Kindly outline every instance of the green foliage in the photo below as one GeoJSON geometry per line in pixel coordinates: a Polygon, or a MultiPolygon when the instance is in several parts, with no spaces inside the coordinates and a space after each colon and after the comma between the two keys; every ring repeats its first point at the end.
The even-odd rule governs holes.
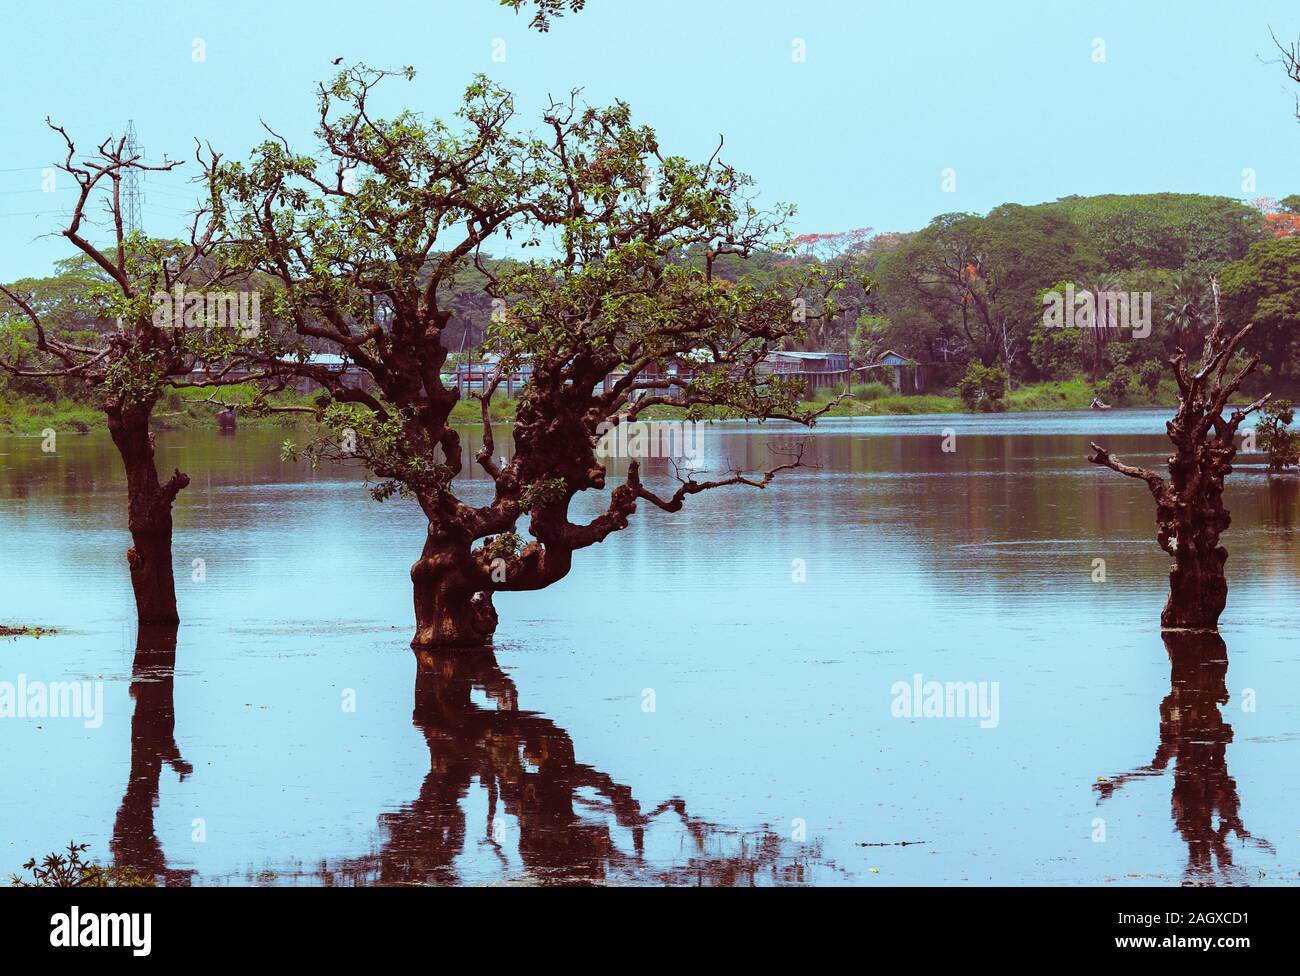
{"type": "Polygon", "coordinates": [[[528,511],[540,511],[565,500],[567,493],[567,486],[564,478],[556,477],[535,482],[526,486],[520,494],[520,503],[523,510],[528,511]]]}
{"type": "Polygon", "coordinates": [[[65,853],[50,853],[39,862],[33,857],[22,866],[22,870],[31,874],[30,879],[17,874],[11,875],[11,886],[29,888],[91,888],[114,887],[155,887],[155,879],[141,875],[130,867],[103,866],[95,862],[82,860],[82,855],[88,850],[89,844],[70,842],[65,853]]]}
{"type": "Polygon", "coordinates": [[[1075,375],[1082,366],[1081,357],[1082,334],[1078,328],[1055,328],[1038,325],[1030,336],[1030,359],[1038,374],[1046,379],[1059,380],[1075,375]]]}
{"type": "Polygon", "coordinates": [[[1236,199],[1195,194],[1159,193],[1151,194],[1080,196],[1067,197],[1043,206],[1064,215],[1092,247],[1101,267],[1113,272],[1139,268],[1153,268],[1206,270],[1243,256],[1250,245],[1265,236],[1264,222],[1257,210],[1236,199]]]}
{"type": "Polygon", "coordinates": [[[566,8],[572,12],[581,11],[585,6],[586,0],[499,0],[501,6],[511,8],[517,13],[527,4],[531,2],[535,8],[529,27],[543,33],[548,32],[551,19],[563,16],[566,8]]]}
{"type": "Polygon", "coordinates": [[[1267,454],[1270,470],[1278,470],[1300,463],[1300,433],[1290,428],[1294,420],[1294,409],[1291,401],[1284,399],[1270,400],[1260,409],[1256,429],[1256,444],[1267,454]]]}
{"type": "Polygon", "coordinates": [[[1296,320],[1300,318],[1300,238],[1290,237],[1266,241],[1252,246],[1245,257],[1224,268],[1219,278],[1224,312],[1232,322],[1240,324],[1254,323],[1254,328],[1245,341],[1247,351],[1258,354],[1271,375],[1280,376],[1290,375],[1297,356],[1296,320]]]}
{"type": "Polygon", "coordinates": [[[1064,280],[1091,262],[1085,239],[1065,216],[1047,208],[1006,204],[981,217],[968,214],[948,214],[935,218],[930,225],[882,259],[876,275],[882,300],[890,319],[906,322],[926,339],[922,350],[914,343],[898,352],[916,351],[922,361],[933,358],[929,348],[940,343],[966,360],[991,365],[1012,359],[1029,345],[1029,336],[1042,320],[1041,292],[1055,283],[1064,280]]]}
{"type": "Polygon", "coordinates": [[[503,559],[507,560],[516,556],[524,544],[523,538],[516,532],[512,531],[485,538],[483,545],[483,551],[489,560],[503,559]]]}
{"type": "Polygon", "coordinates": [[[876,381],[856,385],[852,387],[852,396],[856,399],[867,402],[892,396],[894,392],[892,387],[887,383],[876,381]]]}
{"type": "MultiPolygon", "coordinates": [[[[58,262],[55,276],[20,281],[9,287],[41,321],[39,331],[18,302],[0,294],[0,356],[36,372],[71,372],[66,378],[37,380],[17,376],[10,385],[26,395],[72,396],[104,409],[107,405],[152,407],[168,383],[178,381],[193,363],[224,363],[265,343],[254,322],[236,321],[227,315],[232,302],[240,307],[240,292],[230,291],[230,271],[213,259],[210,243],[201,245],[202,260],[197,259],[195,246],[178,240],[151,238],[138,231],[124,235],[119,248],[112,249],[113,277],[88,255],[58,262]],[[205,285],[187,285],[189,277],[201,277],[205,285]],[[48,347],[42,348],[40,336],[43,331],[48,347]]],[[[254,283],[245,277],[240,283],[244,307],[253,307],[254,283]]]]}
{"type": "MultiPolygon", "coordinates": [[[[626,105],[580,110],[572,128],[576,151],[566,172],[554,166],[544,142],[508,128],[514,109],[510,95],[480,77],[467,88],[459,128],[407,112],[356,133],[357,152],[385,160],[383,167],[296,154],[272,139],[245,161],[222,164],[217,200],[236,237],[253,244],[224,250],[226,262],[251,274],[271,252],[257,243],[256,206],[272,187],[275,226],[285,241],[313,240],[300,287],[289,291],[258,279],[267,321],[372,320],[374,296],[356,284],[398,270],[395,283],[417,291],[433,270],[444,275],[436,300],[451,316],[440,337],[447,351],[506,345],[517,364],[563,340],[584,303],[599,297],[597,323],[581,339],[593,352],[623,353],[679,315],[697,314],[710,323],[689,338],[700,341],[764,314],[782,317],[793,293],[808,299],[809,319],[777,344],[783,348],[844,349],[861,363],[890,348],[928,364],[932,380],[947,363],[953,380],[970,362],[1000,365],[1017,380],[1065,380],[1087,367],[1095,378],[1124,363],[1141,377],[1145,361],[1163,361],[1178,348],[1196,351],[1213,314],[1205,272],[1220,266],[1224,308],[1230,320],[1256,323],[1246,348],[1262,357],[1261,384],[1289,378],[1299,357],[1292,324],[1300,315],[1300,238],[1267,239],[1260,213],[1233,199],[1183,194],[1076,196],[1032,207],[1002,206],[985,215],[945,214],[917,234],[809,234],[781,246],[779,229],[788,207],[761,214],[750,203],[751,182],[733,169],[661,156],[653,130],[633,123],[626,105]],[[553,262],[450,258],[430,238],[461,224],[470,204],[491,211],[521,207],[500,230],[530,249],[544,236],[522,208],[558,214],[571,176],[585,201],[616,201],[610,223],[584,216],[553,225],[564,252],[583,257],[568,270],[553,262]],[[1154,295],[1155,335],[1123,343],[1042,326],[1041,292],[1065,282],[1104,281],[1154,295]],[[720,226],[752,216],[767,221],[751,248],[713,249],[687,229],[720,226]],[[626,232],[651,211],[679,232],[639,245],[626,232]],[[657,261],[675,270],[653,298],[624,287],[643,278],[657,261]],[[453,194],[451,163],[474,171],[468,193],[453,194]],[[512,308],[491,325],[493,288],[512,308]],[[343,177],[355,193],[318,193],[343,177]],[[628,247],[605,248],[606,232],[625,235],[628,247]],[[648,162],[657,167],[656,183],[644,182],[648,162]]],[[[61,339],[98,346],[119,317],[145,314],[148,303],[128,303],[93,262],[83,256],[61,263],[54,277],[17,282],[61,339]]],[[[97,394],[80,381],[10,377],[7,388],[27,397],[101,405],[105,391],[143,400],[166,386],[167,349],[132,353],[108,371],[108,389],[97,394]]],[[[694,392],[719,402],[697,411],[713,416],[780,414],[798,405],[780,386],[730,384],[719,367],[703,370],[694,392]]],[[[325,86],[335,134],[360,117],[359,92],[384,74],[363,67],[341,73],[325,86]]],[[[183,354],[211,362],[250,351],[248,338],[205,327],[179,337],[183,354]]],[[[129,271],[142,283],[158,272],[178,244],[135,237],[130,243],[129,271]]],[[[32,337],[12,304],[0,297],[0,352],[31,354],[32,337]]],[[[279,332],[253,337],[251,352],[272,356],[279,332]]],[[[457,419],[476,420],[477,403],[455,405],[457,419]]],[[[240,418],[262,412],[252,400],[240,418]]],[[[511,414],[493,403],[494,418],[511,414]]]]}
{"type": "Polygon", "coordinates": [[[1125,365],[1116,365],[1099,386],[1099,391],[1108,403],[1115,405],[1124,404],[1129,398],[1135,377],[1132,369],[1125,365]]]}
{"type": "Polygon", "coordinates": [[[1078,410],[1087,409],[1095,396],[1093,386],[1084,378],[1076,376],[1066,380],[1046,382],[1024,386],[1012,391],[1007,397],[1008,411],[1078,410]]]}
{"type": "Polygon", "coordinates": [[[1170,285],[1163,305],[1163,317],[1170,333],[1182,343],[1193,345],[1202,332],[1213,325],[1213,300],[1207,277],[1190,272],[1182,272],[1176,276],[1170,285]]]}
{"type": "MultiPolygon", "coordinates": [[[[757,209],[750,179],[714,157],[700,164],[662,152],[654,130],[636,122],[624,102],[601,108],[553,102],[544,119],[545,137],[513,124],[513,97],[481,76],[467,88],[457,125],[404,112],[385,120],[365,108],[371,88],[391,74],[361,66],[344,70],[321,90],[318,133],[325,148],[324,159],[297,154],[276,139],[263,143],[247,163],[224,163],[216,180],[235,262],[279,278],[271,309],[312,341],[325,341],[369,372],[376,385],[365,393],[333,387],[318,416],[329,435],[285,453],[313,461],[353,458],[375,473],[374,498],[414,495],[426,509],[463,519],[468,508],[444,505],[463,460],[459,437],[446,426],[474,411],[442,377],[457,338],[470,339],[473,328],[452,334],[454,296],[469,281],[493,299],[482,345],[500,356],[502,370],[531,369],[515,410],[518,469],[499,485],[512,496],[492,517],[509,517],[516,509],[561,511],[575,493],[592,486],[596,461],[574,456],[598,420],[624,407],[635,414],[642,400],[620,403],[606,396],[603,380],[611,372],[681,370],[672,392],[687,401],[689,416],[797,417],[801,409],[798,383],[758,375],[764,355],[806,332],[794,314],[795,298],[828,310],[849,286],[849,269],[805,262],[746,275],[744,261],[757,252],[780,253],[790,208],[757,209]],[[493,234],[519,243],[533,258],[486,263],[480,255],[493,234]],[[738,277],[714,273],[720,255],[738,277]]],[[[654,402],[663,396],[649,383],[634,392],[654,402]]],[[[482,315],[488,306],[473,300],[467,310],[482,315]]],[[[310,363],[290,367],[310,374],[310,363]]]]}
{"type": "Polygon", "coordinates": [[[0,433],[36,435],[48,427],[60,432],[68,431],[83,433],[95,427],[104,425],[103,415],[95,407],[62,398],[15,397],[12,393],[0,393],[0,433]]]}
{"type": "Polygon", "coordinates": [[[1167,372],[1167,367],[1159,362],[1151,360],[1142,363],[1137,372],[1137,379],[1139,383],[1151,396],[1155,396],[1167,372]]]}
{"type": "Polygon", "coordinates": [[[883,345],[927,363],[955,356],[963,363],[1000,364],[1020,378],[1065,379],[1087,364],[1097,376],[1119,360],[1135,368],[1146,358],[1167,358],[1178,346],[1195,347],[1213,316],[1205,273],[1242,257],[1267,234],[1259,212],[1237,200],[1190,194],[1143,194],[1072,197],[1032,207],[1000,206],[984,216],[957,214],[943,215],[884,254],[872,272],[877,285],[871,315],[889,319],[893,332],[883,345]],[[1070,281],[1080,288],[1151,292],[1155,336],[1109,349],[1103,348],[1114,335],[1081,335],[1072,330],[1043,328],[1041,294],[1070,281]]]}
{"type": "Polygon", "coordinates": [[[894,334],[891,321],[887,316],[864,313],[858,317],[850,343],[850,355],[853,362],[860,364],[868,364],[876,361],[890,345],[890,338],[894,334]]]}
{"type": "Polygon", "coordinates": [[[997,367],[985,367],[977,363],[971,363],[958,383],[958,395],[967,410],[983,412],[1000,412],[1008,409],[1005,400],[1008,381],[1008,376],[1005,370],[997,367]]]}

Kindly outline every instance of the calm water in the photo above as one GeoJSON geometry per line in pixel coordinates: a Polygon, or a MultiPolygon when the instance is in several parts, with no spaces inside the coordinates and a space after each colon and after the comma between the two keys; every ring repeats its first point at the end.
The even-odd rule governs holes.
{"type": "MultiPolygon", "coordinates": [[[[498,595],[501,622],[493,652],[420,662],[412,653],[409,572],[424,530],[413,504],[371,502],[355,472],[278,461],[282,431],[159,434],[160,467],[182,466],[194,480],[177,505],[175,550],[182,623],[172,669],[166,639],[136,639],[127,571],[123,476],[106,434],[60,437],[57,454],[43,455],[39,438],[0,438],[0,622],[58,627],[58,636],[0,641],[0,681],[103,681],[104,719],[0,719],[7,788],[0,792],[0,875],[73,839],[176,884],[532,883],[544,880],[756,884],[1295,884],[1300,853],[1300,635],[1297,631],[1300,481],[1244,467],[1230,478],[1229,601],[1222,628],[1226,648],[1163,644],[1158,626],[1169,560],[1157,549],[1146,487],[1084,462],[1089,437],[1132,460],[1157,465],[1165,453],[1162,412],[829,420],[809,434],[780,426],[715,425],[706,436],[707,467],[763,464],[769,447],[803,437],[813,468],[786,473],[770,490],[726,489],[698,496],[678,515],[643,509],[630,529],[579,555],[570,578],[541,593],[498,595]],[[987,718],[898,716],[899,688],[917,682],[983,682],[987,718]],[[954,432],[955,453],[942,451],[943,429],[954,432]]],[[[485,500],[489,482],[465,477],[465,497],[485,500]]],[[[667,487],[672,473],[654,460],[646,480],[667,487]]]]}

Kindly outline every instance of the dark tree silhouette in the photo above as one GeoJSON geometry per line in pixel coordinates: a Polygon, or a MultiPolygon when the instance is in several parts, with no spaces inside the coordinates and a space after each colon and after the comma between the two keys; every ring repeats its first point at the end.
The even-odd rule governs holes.
{"type": "Polygon", "coordinates": [[[175,717],[173,687],[178,629],[173,625],[156,625],[139,629],[133,665],[130,694],[135,704],[131,724],[131,757],[128,783],[115,819],[110,849],[116,866],[130,868],[139,874],[170,886],[188,886],[194,871],[169,868],[155,829],[154,811],[158,803],[161,772],[164,765],[170,766],[182,782],[192,771],[192,766],[183,759],[175,740],[175,717]]]}
{"type": "Polygon", "coordinates": [[[812,861],[821,857],[819,845],[796,848],[768,828],[741,834],[689,816],[684,801],[674,797],[645,811],[627,786],[575,758],[573,739],[546,717],[520,708],[517,686],[501,669],[490,649],[417,651],[413,722],[429,745],[430,767],[415,800],[380,818],[381,847],[375,855],[347,861],[323,872],[330,883],[451,885],[461,881],[455,861],[475,844],[493,849],[506,867],[506,845],[515,846],[528,878],[537,883],[575,885],[621,883],[712,885],[798,884],[807,881],[812,861]],[[671,864],[656,864],[645,856],[646,831],[661,817],[677,817],[688,840],[671,864]],[[475,781],[488,790],[486,821],[475,827],[466,822],[465,799],[475,781]],[[625,828],[630,838],[630,850],[617,844],[610,825],[625,828]],[[515,819],[508,838],[501,837],[496,825],[504,815],[515,819]],[[485,707],[473,700],[476,691],[489,701],[485,707]]]}
{"type": "Polygon", "coordinates": [[[1163,775],[1173,763],[1171,810],[1174,825],[1188,848],[1185,880],[1197,884],[1232,883],[1236,871],[1229,841],[1234,837],[1273,854],[1268,842],[1254,837],[1243,825],[1236,782],[1228,772],[1225,747],[1233,740],[1233,729],[1222,717],[1220,707],[1229,701],[1226,680],[1228,661],[1226,644],[1219,634],[1206,632],[1164,632],[1163,638],[1171,663],[1170,690],[1160,705],[1160,742],[1152,762],[1094,785],[1099,803],[1115,794],[1121,787],[1133,779],[1163,775]]]}
{"type": "Polygon", "coordinates": [[[1124,463],[1093,442],[1089,461],[1146,482],[1156,502],[1157,541],[1174,559],[1170,572],[1170,594],[1161,615],[1162,628],[1215,629],[1226,603],[1227,583],[1224,568],[1229,553],[1218,541],[1232,521],[1221,497],[1237,451],[1236,435],[1241,422],[1270,399],[1268,394],[1224,417],[1228,402],[1259,363],[1258,355],[1232,371],[1233,356],[1253,327],[1249,324],[1234,333],[1227,329],[1220,313],[1218,283],[1211,277],[1216,322],[1205,340],[1199,364],[1190,369],[1182,349],[1170,361],[1180,392],[1177,414],[1166,426],[1175,451],[1168,460],[1169,480],[1152,471],[1124,463]]]}

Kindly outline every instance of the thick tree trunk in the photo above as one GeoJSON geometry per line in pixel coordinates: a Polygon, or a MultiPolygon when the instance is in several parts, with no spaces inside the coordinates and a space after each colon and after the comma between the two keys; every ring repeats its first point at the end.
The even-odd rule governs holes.
{"type": "Polygon", "coordinates": [[[1170,594],[1161,616],[1161,628],[1216,630],[1220,616],[1226,606],[1227,584],[1224,568],[1228,555],[1226,548],[1218,547],[1207,552],[1189,551],[1177,557],[1170,571],[1170,594]]]}
{"type": "Polygon", "coordinates": [[[1220,616],[1226,606],[1227,586],[1225,567],[1229,552],[1218,543],[1221,535],[1232,523],[1222,498],[1224,480],[1230,472],[1235,449],[1230,441],[1222,447],[1210,442],[1179,450],[1170,460],[1171,482],[1177,504],[1169,504],[1170,498],[1158,506],[1157,517],[1160,527],[1158,538],[1175,559],[1170,571],[1170,594],[1161,616],[1162,628],[1216,630],[1220,616]]]}
{"type": "Polygon", "coordinates": [[[177,471],[165,485],[160,484],[154,459],[154,448],[148,422],[152,404],[109,409],[108,414],[110,432],[122,458],[127,478],[128,502],[128,525],[133,544],[127,553],[139,624],[173,624],[179,622],[172,562],[172,524],[171,507],[177,493],[189,483],[189,477],[177,471]]]}
{"type": "Polygon", "coordinates": [[[449,541],[430,531],[421,557],[412,567],[416,632],[410,646],[418,650],[445,647],[479,647],[490,642],[498,620],[489,592],[477,591],[471,580],[475,577],[468,544],[449,541]]]}

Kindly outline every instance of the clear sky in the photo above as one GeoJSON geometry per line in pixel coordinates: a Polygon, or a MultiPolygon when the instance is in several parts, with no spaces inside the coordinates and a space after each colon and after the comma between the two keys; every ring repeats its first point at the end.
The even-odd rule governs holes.
{"type": "MultiPolygon", "coordinates": [[[[6,43],[0,116],[0,281],[46,272],[69,248],[50,236],[72,197],[66,176],[53,193],[41,192],[42,169],[60,156],[61,142],[42,123],[47,114],[85,144],[135,124],[148,155],[191,156],[196,134],[229,156],[239,156],[264,137],[259,118],[309,149],[314,82],[329,76],[335,56],[386,67],[416,66],[417,80],[388,85],[391,100],[432,115],[450,114],[473,73],[483,72],[516,93],[522,119],[537,120],[548,96],[581,87],[588,101],[628,100],[636,117],[657,127],[663,149],[702,159],[725,134],[728,160],[757,179],[767,201],[797,203],[799,231],[914,230],[942,211],[983,212],[1002,202],[1036,203],[1070,194],[1172,190],[1251,198],[1300,192],[1300,125],[1294,118],[1296,93],[1276,60],[1269,27],[1283,40],[1300,37],[1300,7],[1293,1],[1004,2],[984,4],[910,0],[589,0],[587,11],[558,20],[544,36],[495,0],[393,0],[290,2],[138,0],[35,3],[10,0],[3,9],[6,43]],[[956,191],[942,189],[945,169],[955,170],[956,191]],[[1243,185],[1243,170],[1254,171],[1255,189],[1243,185]]],[[[145,230],[176,234],[193,190],[179,174],[146,181],[145,230]]]]}

